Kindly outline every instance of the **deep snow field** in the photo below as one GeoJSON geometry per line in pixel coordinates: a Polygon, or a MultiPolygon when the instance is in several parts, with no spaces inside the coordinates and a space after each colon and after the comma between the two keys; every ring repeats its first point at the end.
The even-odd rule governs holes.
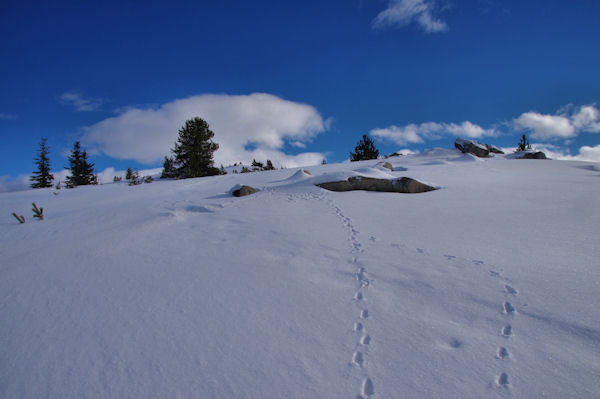
{"type": "Polygon", "coordinates": [[[0,398],[274,398],[599,398],[600,390],[600,165],[594,163],[508,159],[504,155],[481,160],[454,150],[435,149],[421,154],[390,158],[395,172],[377,166],[379,160],[308,167],[311,176],[294,169],[151,183],[132,187],[122,182],[60,191],[45,189],[0,194],[0,398]],[[378,177],[411,177],[441,189],[418,194],[360,192],[332,193],[313,184],[354,175],[378,177]],[[248,184],[262,191],[239,199],[228,194],[235,184],[248,184]],[[30,209],[33,201],[44,208],[45,221],[33,220],[30,209]],[[22,226],[10,215],[14,211],[27,217],[22,226]]]}

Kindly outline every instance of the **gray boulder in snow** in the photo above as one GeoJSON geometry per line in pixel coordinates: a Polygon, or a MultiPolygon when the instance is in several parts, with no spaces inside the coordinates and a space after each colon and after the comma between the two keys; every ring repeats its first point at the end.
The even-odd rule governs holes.
{"type": "Polygon", "coordinates": [[[331,191],[342,192],[357,190],[368,191],[388,192],[407,193],[409,194],[426,192],[435,190],[435,188],[408,177],[404,177],[397,179],[382,179],[354,176],[346,180],[316,184],[320,187],[331,191]]]}
{"type": "Polygon", "coordinates": [[[244,185],[241,186],[241,187],[237,189],[232,192],[233,196],[238,197],[240,197],[250,195],[256,193],[258,190],[250,186],[244,185]]]}
{"type": "Polygon", "coordinates": [[[547,158],[544,152],[539,151],[537,152],[528,152],[523,155],[524,156],[518,159],[547,159],[547,158]]]}
{"type": "Polygon", "coordinates": [[[501,154],[505,154],[501,149],[496,146],[487,144],[485,144],[485,145],[491,153],[501,154]]]}
{"type": "Polygon", "coordinates": [[[478,157],[488,157],[490,152],[487,146],[478,142],[474,140],[466,140],[458,138],[454,142],[455,148],[459,149],[463,153],[470,153],[478,157]]]}
{"type": "Polygon", "coordinates": [[[390,169],[388,170],[393,171],[393,166],[388,162],[382,162],[377,165],[383,168],[390,169]]]}

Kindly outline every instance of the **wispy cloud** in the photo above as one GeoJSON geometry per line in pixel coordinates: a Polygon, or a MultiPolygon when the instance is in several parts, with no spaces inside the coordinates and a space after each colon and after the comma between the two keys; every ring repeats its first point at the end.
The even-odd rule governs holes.
{"type": "Polygon", "coordinates": [[[465,121],[459,124],[453,123],[448,123],[428,122],[420,124],[410,124],[402,126],[397,126],[393,125],[389,127],[376,129],[371,130],[370,134],[376,137],[389,140],[399,145],[422,143],[428,140],[436,140],[448,135],[459,137],[478,138],[497,135],[495,129],[485,129],[480,126],[469,121],[465,121]]]}
{"type": "Polygon", "coordinates": [[[30,181],[29,180],[29,176],[25,175],[20,175],[16,177],[8,176],[0,176],[0,193],[5,192],[20,191],[25,190],[29,188],[30,181]]]}
{"type": "Polygon", "coordinates": [[[187,119],[197,116],[206,120],[215,134],[214,140],[221,146],[215,154],[215,163],[227,165],[237,162],[250,162],[254,159],[271,159],[276,166],[282,164],[288,167],[301,166],[320,163],[324,155],[317,153],[305,153],[292,156],[282,152],[285,143],[299,147],[327,129],[329,124],[313,106],[290,101],[266,93],[256,93],[248,95],[200,95],[178,100],[164,104],[157,108],[130,108],[119,115],[102,121],[86,128],[82,141],[93,151],[95,147],[108,156],[123,159],[133,159],[142,163],[151,164],[161,160],[166,155],[170,155],[170,150],[177,138],[178,131],[187,119]]]}
{"type": "Polygon", "coordinates": [[[517,118],[513,120],[513,128],[518,129],[529,131],[533,138],[544,140],[548,140],[567,139],[572,138],[583,132],[600,133],[600,113],[594,104],[577,107],[571,104],[561,108],[556,114],[543,114],[531,111],[522,114],[517,118]]]}
{"type": "Polygon", "coordinates": [[[81,112],[94,111],[100,109],[101,105],[106,101],[99,98],[94,98],[85,96],[78,90],[71,90],[73,91],[68,91],[60,95],[60,100],[63,104],[68,105],[74,107],[77,112],[81,112]]]}
{"type": "Polygon", "coordinates": [[[427,33],[445,32],[448,28],[447,24],[437,16],[439,9],[433,0],[390,0],[388,8],[378,14],[372,24],[373,28],[378,29],[383,29],[393,27],[403,27],[411,24],[415,24],[427,33]]]}
{"type": "Polygon", "coordinates": [[[0,119],[9,120],[13,120],[17,118],[17,116],[12,114],[2,113],[0,113],[0,119]]]}

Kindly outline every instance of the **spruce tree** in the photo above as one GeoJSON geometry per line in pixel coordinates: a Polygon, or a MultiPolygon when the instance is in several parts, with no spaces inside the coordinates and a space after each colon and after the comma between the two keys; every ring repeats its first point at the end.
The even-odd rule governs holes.
{"type": "Polygon", "coordinates": [[[376,148],[374,144],[373,140],[366,135],[363,135],[361,140],[357,144],[355,148],[354,153],[350,152],[350,160],[353,161],[376,159],[379,157],[379,152],[376,148]]]}
{"type": "Polygon", "coordinates": [[[532,148],[525,134],[523,134],[521,139],[518,144],[516,151],[524,151],[529,150],[532,148]]]}
{"type": "Polygon", "coordinates": [[[177,176],[177,172],[175,167],[174,164],[174,158],[165,156],[164,159],[163,166],[163,170],[160,177],[161,179],[166,178],[174,178],[177,176]]]}
{"type": "Polygon", "coordinates": [[[219,169],[214,167],[213,154],[220,146],[211,140],[215,135],[209,128],[209,123],[198,117],[186,121],[184,126],[179,130],[179,136],[174,149],[171,149],[175,156],[176,178],[190,178],[214,175],[220,174],[219,169]]]}
{"type": "Polygon", "coordinates": [[[36,158],[34,158],[35,162],[37,166],[37,170],[33,172],[33,174],[30,178],[32,188],[43,188],[52,187],[53,183],[54,176],[50,172],[50,161],[48,156],[49,152],[47,144],[47,138],[42,138],[41,141],[39,150],[36,158]]]}
{"type": "Polygon", "coordinates": [[[254,159],[253,158],[252,166],[254,171],[262,170],[264,165],[260,162],[258,162],[254,159]]]}
{"type": "Polygon", "coordinates": [[[273,165],[271,160],[267,159],[266,163],[266,167],[265,165],[264,170],[273,170],[275,169],[273,165]]]}
{"type": "Polygon", "coordinates": [[[69,157],[69,168],[65,168],[71,170],[71,175],[66,177],[66,184],[68,188],[84,185],[97,184],[97,178],[94,174],[94,164],[87,161],[87,154],[86,150],[81,151],[81,146],[79,141],[77,141],[69,157]]]}

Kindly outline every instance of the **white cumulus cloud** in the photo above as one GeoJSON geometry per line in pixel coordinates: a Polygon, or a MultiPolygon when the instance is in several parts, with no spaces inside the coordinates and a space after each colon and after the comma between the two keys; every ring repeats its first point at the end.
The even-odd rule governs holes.
{"type": "Polygon", "coordinates": [[[393,125],[387,128],[371,130],[370,134],[378,138],[391,140],[397,144],[402,145],[413,143],[421,143],[427,140],[433,140],[438,139],[446,135],[450,135],[458,137],[479,138],[486,136],[494,136],[496,132],[492,129],[485,129],[480,126],[469,121],[465,121],[459,124],[453,123],[446,123],[428,122],[420,124],[410,124],[403,126],[397,126],[393,125]]]}
{"type": "Polygon", "coordinates": [[[515,127],[531,131],[531,136],[538,139],[567,138],[576,136],[575,129],[572,125],[569,119],[563,116],[541,114],[534,112],[526,112],[514,120],[515,127]]]}
{"type": "Polygon", "coordinates": [[[298,147],[328,129],[328,123],[313,106],[286,100],[273,95],[262,93],[255,93],[248,95],[224,95],[205,94],[177,100],[164,104],[157,108],[132,108],[115,117],[109,118],[86,128],[82,140],[86,145],[99,150],[110,157],[122,159],[131,159],[148,164],[154,163],[169,155],[178,135],[178,131],[187,120],[197,116],[207,121],[215,135],[213,140],[219,144],[219,150],[214,153],[216,165],[222,164],[226,165],[238,162],[249,163],[253,158],[265,160],[268,156],[274,163],[278,161],[289,167],[300,166],[320,162],[323,158],[322,154],[308,153],[291,156],[281,151],[286,142],[298,147]]]}
{"type": "Polygon", "coordinates": [[[431,0],[391,0],[387,9],[379,13],[373,21],[373,28],[403,27],[413,23],[416,24],[427,33],[442,32],[448,29],[447,24],[436,16],[438,10],[435,5],[435,2],[431,0]]]}
{"type": "Polygon", "coordinates": [[[579,108],[571,117],[572,123],[575,128],[579,131],[583,131],[595,133],[600,133],[600,113],[596,107],[592,105],[587,105],[579,108]]]}
{"type": "Polygon", "coordinates": [[[595,105],[586,105],[578,107],[569,105],[561,108],[557,114],[543,114],[532,111],[524,113],[517,118],[513,120],[513,126],[517,129],[523,129],[531,132],[531,137],[544,140],[567,139],[577,136],[580,132],[600,133],[600,113],[595,105]]]}

